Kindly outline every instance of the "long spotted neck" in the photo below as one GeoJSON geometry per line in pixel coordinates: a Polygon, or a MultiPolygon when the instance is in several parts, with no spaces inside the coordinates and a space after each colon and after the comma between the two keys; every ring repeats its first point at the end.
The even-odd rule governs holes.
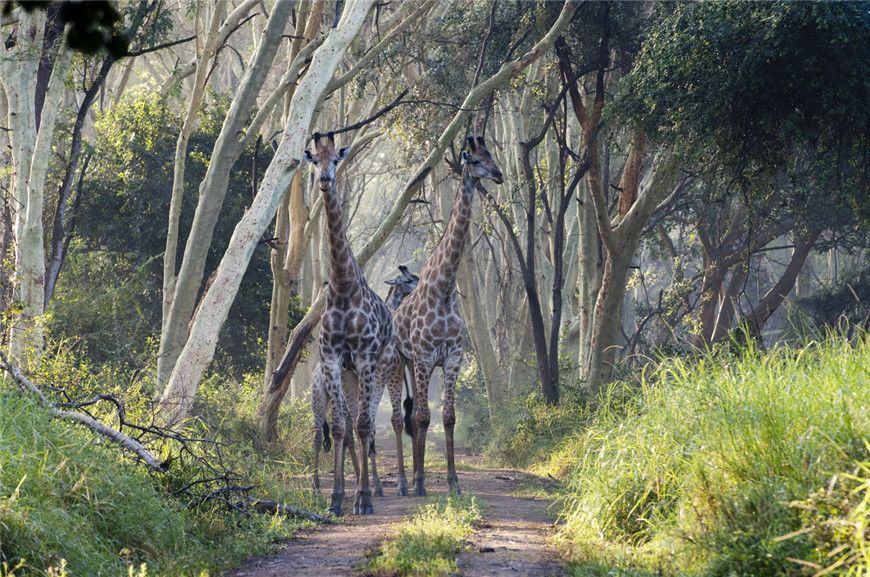
{"type": "Polygon", "coordinates": [[[329,280],[330,288],[336,292],[344,292],[353,287],[360,278],[360,269],[352,253],[347,237],[342,206],[337,194],[334,183],[322,193],[326,212],[329,250],[329,280]]]}
{"type": "Polygon", "coordinates": [[[472,203],[477,185],[480,179],[472,174],[467,165],[463,168],[461,186],[454,203],[445,233],[428,260],[425,268],[421,275],[421,281],[426,283],[427,290],[437,292],[441,296],[447,297],[452,294],[455,288],[456,277],[470,222],[472,203]]]}

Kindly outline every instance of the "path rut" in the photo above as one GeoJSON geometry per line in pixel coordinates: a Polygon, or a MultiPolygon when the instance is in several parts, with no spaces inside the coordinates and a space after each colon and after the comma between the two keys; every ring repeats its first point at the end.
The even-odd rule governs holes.
{"type": "MultiPolygon", "coordinates": [[[[475,467],[467,471],[460,465],[459,478],[462,491],[478,497],[483,504],[483,521],[474,536],[472,546],[458,558],[461,575],[468,577],[506,577],[510,576],[561,577],[566,573],[555,552],[549,545],[548,539],[553,529],[553,516],[549,510],[549,500],[517,496],[515,492],[531,486],[546,487],[547,483],[521,471],[475,467]]],[[[366,516],[346,515],[339,524],[315,527],[301,532],[273,555],[248,561],[239,569],[226,573],[223,577],[289,577],[299,575],[326,577],[362,576],[359,569],[367,555],[396,530],[397,524],[408,517],[423,502],[420,498],[396,496],[395,455],[381,454],[378,460],[384,486],[385,498],[374,498],[375,514],[366,516]]],[[[447,487],[445,471],[427,471],[427,487],[432,495],[444,494],[447,487]]],[[[349,477],[344,511],[352,511],[354,482],[349,477]]],[[[475,460],[472,456],[456,455],[459,463],[475,460]]],[[[322,488],[331,487],[331,477],[323,477],[322,488]]]]}

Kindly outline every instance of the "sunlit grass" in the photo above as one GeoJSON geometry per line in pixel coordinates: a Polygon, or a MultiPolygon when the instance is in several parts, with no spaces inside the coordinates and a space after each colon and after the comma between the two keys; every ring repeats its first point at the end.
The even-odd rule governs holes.
{"type": "Polygon", "coordinates": [[[192,510],[167,495],[140,465],[132,463],[113,446],[105,446],[83,429],[60,420],[51,420],[41,408],[0,382],[0,575],[29,576],[66,575],[73,577],[125,576],[133,566],[133,575],[140,575],[141,564],[148,564],[143,576],[198,576],[205,570],[217,575],[221,569],[254,555],[267,553],[301,526],[299,522],[278,516],[260,515],[244,517],[216,510],[192,510]]]}
{"type": "MultiPolygon", "coordinates": [[[[870,436],[870,339],[850,340],[835,338],[798,349],[782,347],[766,353],[748,350],[739,355],[713,354],[690,361],[670,358],[645,377],[640,390],[625,392],[631,385],[615,384],[589,423],[554,455],[549,470],[564,474],[568,489],[562,501],[564,523],[559,542],[578,564],[577,575],[595,575],[597,567],[670,575],[797,575],[812,565],[828,566],[830,549],[818,533],[806,532],[783,538],[807,526],[807,514],[794,504],[829,486],[833,475],[857,470],[858,464],[868,460],[866,441],[870,436]]],[[[847,518],[850,511],[834,512],[821,506],[814,524],[826,524],[825,512],[847,518]]]]}
{"type": "Polygon", "coordinates": [[[457,573],[456,559],[467,543],[481,517],[479,506],[474,497],[449,495],[422,506],[409,520],[402,523],[395,534],[384,542],[362,569],[367,574],[385,576],[444,577],[457,573]]]}

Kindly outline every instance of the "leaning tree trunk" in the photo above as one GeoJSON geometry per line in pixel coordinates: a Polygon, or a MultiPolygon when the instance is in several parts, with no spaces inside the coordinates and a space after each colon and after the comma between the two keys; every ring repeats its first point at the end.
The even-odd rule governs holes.
{"type": "MultiPolygon", "coordinates": [[[[243,129],[252,112],[259,93],[270,70],[294,2],[277,2],[273,8],[263,34],[263,39],[233,100],[213,149],[206,173],[200,185],[197,205],[180,268],[175,277],[175,244],[170,242],[172,234],[168,235],[164,266],[164,311],[158,360],[157,382],[163,383],[168,380],[188,336],[188,328],[196,306],[203,279],[206,259],[211,245],[212,237],[228,188],[230,173],[246,142],[243,129]]],[[[171,217],[170,222],[178,216],[179,205],[170,209],[171,217]]],[[[248,131],[256,131],[252,123],[248,131]]],[[[202,67],[208,68],[206,59],[202,67]]],[[[177,226],[174,235],[177,242],[177,226]]]]}
{"type": "MultiPolygon", "coordinates": [[[[300,83],[291,103],[290,112],[281,143],[264,175],[258,192],[251,206],[235,228],[228,247],[217,270],[214,282],[203,298],[202,303],[192,321],[189,337],[178,358],[160,402],[160,413],[166,423],[176,423],[184,419],[189,412],[199,383],[214,354],[218,334],[225,321],[253,252],[266,228],[273,219],[279,203],[301,162],[301,152],[307,140],[313,113],[342,58],[347,47],[360,30],[375,0],[355,0],[345,8],[341,21],[314,55],[308,72],[300,83]]],[[[273,15],[283,3],[279,3],[273,9],[273,15]]]]}

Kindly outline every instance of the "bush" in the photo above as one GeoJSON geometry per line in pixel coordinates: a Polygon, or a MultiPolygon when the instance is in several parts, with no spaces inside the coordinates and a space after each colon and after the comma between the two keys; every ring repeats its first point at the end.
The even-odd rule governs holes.
{"type": "Polygon", "coordinates": [[[847,471],[868,458],[865,442],[870,433],[870,338],[854,340],[835,338],[798,349],[781,347],[763,355],[749,348],[737,356],[711,354],[695,361],[668,359],[645,377],[640,389],[626,396],[626,384],[614,384],[596,412],[556,455],[569,487],[562,503],[565,524],[560,537],[577,562],[600,563],[663,573],[719,576],[798,575],[803,569],[796,559],[824,565],[823,552],[829,551],[820,533],[807,532],[783,539],[804,527],[806,520],[791,503],[812,496],[836,471],[847,471]]]}

